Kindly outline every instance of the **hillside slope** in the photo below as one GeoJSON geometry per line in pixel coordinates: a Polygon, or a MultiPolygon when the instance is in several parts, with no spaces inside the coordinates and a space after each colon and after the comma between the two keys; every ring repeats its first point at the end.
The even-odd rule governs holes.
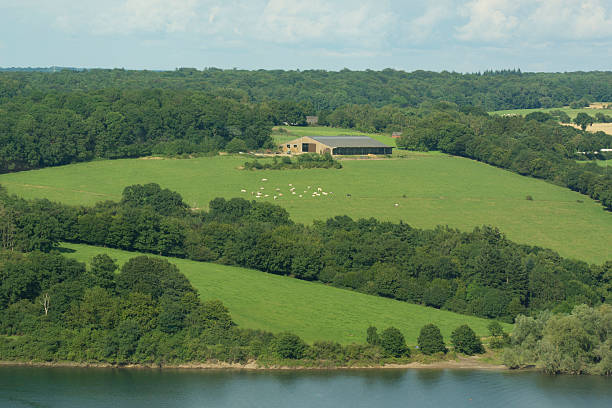
{"type": "Polygon", "coordinates": [[[253,198],[252,192],[262,191],[269,195],[266,200],[285,207],[295,221],[309,223],[316,219],[325,219],[337,215],[348,215],[354,218],[373,217],[384,220],[403,221],[420,228],[431,228],[437,225],[447,225],[467,231],[484,224],[497,226],[511,239],[517,242],[551,248],[566,256],[597,263],[612,259],[612,218],[594,201],[582,195],[540,180],[525,177],[471,160],[437,153],[409,153],[406,158],[386,160],[343,160],[343,169],[333,169],[245,171],[237,169],[248,159],[243,156],[221,156],[186,160],[170,159],[132,159],[90,162],[18,173],[0,175],[0,183],[11,192],[27,198],[38,197],[73,204],[90,205],[103,200],[119,200],[124,186],[154,182],[179,192],[191,207],[207,208],[208,202],[215,197],[234,197],[253,198]],[[311,191],[319,187],[330,194],[312,197],[311,191]],[[289,183],[296,188],[297,194],[291,194],[289,183]]]}
{"type": "MultiPolygon", "coordinates": [[[[439,326],[448,342],[452,331],[461,324],[468,324],[481,336],[488,335],[488,320],[341,289],[324,285],[242,268],[166,257],[185,274],[204,299],[220,299],[229,309],[233,318],[241,327],[263,329],[274,332],[293,331],[309,342],[320,340],[336,341],[346,344],[354,342],[365,343],[367,326],[374,325],[381,329],[391,326],[399,327],[409,344],[415,344],[420,328],[426,324],[433,323],[439,326]]],[[[120,264],[140,254],[91,246],[63,243],[65,255],[87,263],[95,254],[106,253],[120,264]]],[[[503,324],[509,331],[511,326],[503,324]]]]}

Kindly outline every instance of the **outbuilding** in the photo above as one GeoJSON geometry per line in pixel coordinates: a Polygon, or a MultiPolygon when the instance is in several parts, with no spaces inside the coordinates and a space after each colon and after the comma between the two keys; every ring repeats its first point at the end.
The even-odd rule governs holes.
{"type": "Polygon", "coordinates": [[[387,155],[392,153],[393,147],[387,145],[379,141],[367,136],[305,136],[279,145],[279,149],[284,153],[296,154],[305,153],[317,153],[322,154],[329,153],[333,155],[365,155],[369,154],[382,155],[387,155]]]}

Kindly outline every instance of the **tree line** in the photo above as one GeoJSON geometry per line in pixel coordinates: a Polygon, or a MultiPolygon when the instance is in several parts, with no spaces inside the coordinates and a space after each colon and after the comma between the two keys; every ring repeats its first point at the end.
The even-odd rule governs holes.
{"type": "MultiPolygon", "coordinates": [[[[86,92],[109,88],[126,89],[162,89],[202,91],[246,102],[292,101],[303,106],[300,117],[334,110],[348,104],[369,104],[376,107],[391,105],[400,107],[415,106],[427,101],[448,101],[464,106],[480,106],[489,111],[502,109],[559,107],[586,101],[612,101],[612,72],[527,73],[516,70],[488,71],[480,73],[433,72],[420,70],[408,72],[393,69],[356,71],[345,69],[337,72],[321,70],[289,71],[277,70],[225,70],[214,68],[202,69],[182,68],[174,71],[155,72],[113,69],[64,70],[57,72],[25,71],[0,72],[0,100],[41,92],[86,92]]],[[[296,120],[291,119],[297,105],[288,104],[283,121],[299,124],[302,119],[296,120]]]]}
{"type": "Polygon", "coordinates": [[[190,211],[175,192],[152,185],[126,187],[122,202],[104,202],[91,207],[74,207],[41,200],[27,201],[3,194],[1,200],[4,213],[10,216],[3,218],[2,242],[17,242],[14,249],[50,251],[61,240],[240,266],[270,273],[317,281],[366,293],[488,318],[497,318],[511,322],[519,314],[530,314],[540,310],[570,311],[577,304],[597,305],[612,300],[612,261],[597,266],[561,257],[551,250],[513,243],[495,228],[484,226],[465,233],[444,226],[429,230],[414,228],[404,223],[381,222],[374,219],[353,220],[346,216],[339,216],[307,226],[294,223],[285,209],[267,202],[248,201],[240,198],[211,200],[208,211],[190,211]],[[10,230],[16,239],[4,239],[10,230]]]}

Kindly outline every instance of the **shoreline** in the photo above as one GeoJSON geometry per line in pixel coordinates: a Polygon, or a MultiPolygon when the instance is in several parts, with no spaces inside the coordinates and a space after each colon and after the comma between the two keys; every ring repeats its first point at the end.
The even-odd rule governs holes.
{"type": "Polygon", "coordinates": [[[403,364],[397,363],[391,363],[382,365],[352,366],[314,366],[260,365],[254,359],[245,363],[209,362],[188,363],[161,365],[137,364],[128,364],[122,365],[107,363],[72,362],[68,361],[60,362],[9,361],[0,361],[0,367],[47,367],[70,368],[102,368],[148,370],[154,369],[163,370],[172,369],[177,370],[236,370],[259,371],[310,371],[319,370],[323,371],[346,370],[372,370],[381,369],[385,370],[392,369],[398,370],[423,369],[441,370],[448,369],[499,371],[509,371],[510,369],[504,365],[484,363],[477,358],[463,357],[456,360],[447,360],[429,363],[413,362],[403,364]]]}

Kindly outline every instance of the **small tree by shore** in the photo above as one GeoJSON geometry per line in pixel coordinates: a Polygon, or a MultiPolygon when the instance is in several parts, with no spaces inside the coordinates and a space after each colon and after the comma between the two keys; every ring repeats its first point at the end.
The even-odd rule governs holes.
{"type": "Polygon", "coordinates": [[[476,335],[474,331],[467,325],[463,325],[455,329],[451,335],[451,340],[454,347],[455,351],[463,353],[469,355],[479,354],[484,353],[484,348],[480,339],[476,335]]]}
{"type": "Polygon", "coordinates": [[[418,339],[418,344],[420,351],[424,354],[429,355],[434,354],[439,352],[446,353],[447,350],[440,330],[436,325],[432,324],[426,324],[421,330],[418,339]]]}

